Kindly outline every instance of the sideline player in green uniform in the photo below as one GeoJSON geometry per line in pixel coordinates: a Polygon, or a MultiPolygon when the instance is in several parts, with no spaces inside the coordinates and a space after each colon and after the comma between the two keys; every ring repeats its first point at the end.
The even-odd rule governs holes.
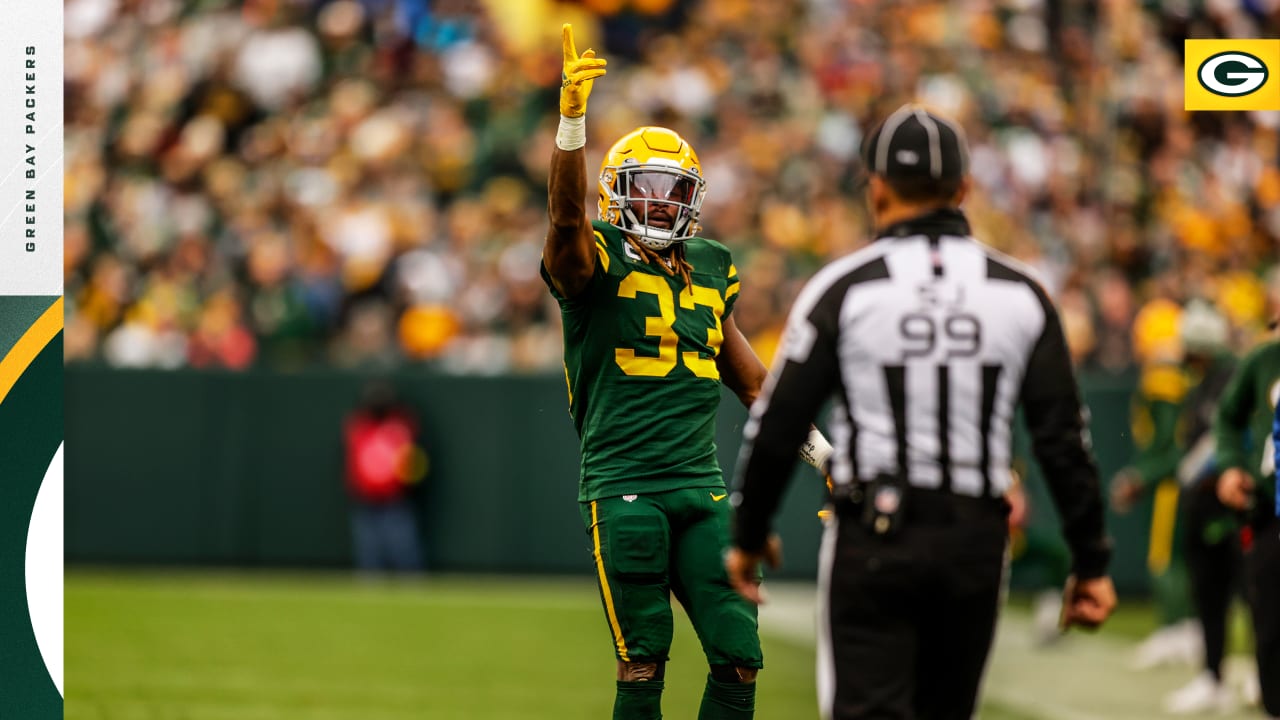
{"type": "Polygon", "coordinates": [[[1191,615],[1185,565],[1179,552],[1181,541],[1174,536],[1185,529],[1177,521],[1180,483],[1174,477],[1186,446],[1181,435],[1184,429],[1180,419],[1190,382],[1184,363],[1184,348],[1180,338],[1183,308],[1172,299],[1160,298],[1147,303],[1133,320],[1133,352],[1141,367],[1140,380],[1131,400],[1130,419],[1136,453],[1128,465],[1115,474],[1110,483],[1111,506],[1119,513],[1128,513],[1144,495],[1152,495],[1147,561],[1159,626],[1134,652],[1133,669],[1145,669],[1169,662],[1194,663],[1194,646],[1198,639],[1191,615]]]}
{"type": "Polygon", "coordinates": [[[1164,697],[1164,709],[1171,714],[1194,714],[1216,709],[1227,711],[1236,704],[1234,692],[1223,680],[1222,663],[1226,645],[1228,616],[1240,569],[1239,522],[1233,511],[1221,505],[1216,495],[1217,467],[1213,459],[1214,441],[1212,426],[1220,398],[1234,371],[1235,359],[1228,350],[1229,321],[1208,301],[1194,298],[1178,311],[1178,328],[1183,362],[1145,369],[1139,395],[1146,398],[1144,422],[1135,423],[1134,438],[1142,438],[1142,428],[1154,437],[1131,467],[1121,471],[1112,482],[1112,503],[1117,512],[1125,512],[1154,489],[1155,498],[1148,558],[1161,627],[1135,649],[1133,668],[1143,669],[1170,662],[1199,663],[1201,670],[1188,684],[1164,697]]]}
{"type": "MultiPolygon", "coordinates": [[[[1225,348],[1230,335],[1228,321],[1208,302],[1197,298],[1182,307],[1170,300],[1153,301],[1134,322],[1135,351],[1144,364],[1132,405],[1132,433],[1138,451],[1132,463],[1117,473],[1111,483],[1111,506],[1119,513],[1129,512],[1144,496],[1153,495],[1147,560],[1160,627],[1136,648],[1131,666],[1138,671],[1169,663],[1198,664],[1202,658],[1210,661],[1211,676],[1219,680],[1220,635],[1215,628],[1225,625],[1229,601],[1230,561],[1235,555],[1227,541],[1234,532],[1235,518],[1217,502],[1213,488],[1216,476],[1205,468],[1213,453],[1212,423],[1218,400],[1233,371],[1234,360],[1225,348]],[[1212,627],[1206,639],[1205,619],[1212,627]]],[[[1229,694],[1220,686],[1216,702],[1225,703],[1229,694]]]]}
{"type": "MultiPolygon", "coordinates": [[[[580,504],[617,662],[617,686],[613,718],[632,720],[659,719],[665,667],[672,636],[671,593],[682,603],[698,635],[710,668],[698,718],[705,720],[753,718],[756,674],[762,666],[755,607],[741,598],[729,584],[721,559],[728,540],[730,510],[713,437],[722,381],[749,407],[760,391],[768,372],[735,324],[731,313],[740,288],[737,270],[726,246],[697,236],[705,183],[695,152],[678,134],[666,128],[641,127],[619,139],[605,157],[599,179],[599,221],[586,217],[585,108],[593,80],[605,73],[605,62],[589,50],[578,56],[569,25],[563,27],[564,68],[560,124],[549,175],[549,229],[543,253],[542,276],[561,307],[570,411],[581,442],[580,504]]],[[[815,430],[805,458],[821,469],[831,448],[815,430]]]]}
{"type": "Polygon", "coordinates": [[[1280,397],[1280,340],[1270,340],[1253,349],[1241,362],[1221,398],[1215,422],[1216,458],[1222,470],[1216,487],[1219,500],[1228,507],[1246,512],[1248,517],[1247,533],[1243,540],[1246,594],[1251,609],[1255,638],[1255,650],[1263,708],[1270,717],[1280,718],[1280,521],[1275,512],[1275,455],[1270,443],[1277,402],[1280,397]]]}

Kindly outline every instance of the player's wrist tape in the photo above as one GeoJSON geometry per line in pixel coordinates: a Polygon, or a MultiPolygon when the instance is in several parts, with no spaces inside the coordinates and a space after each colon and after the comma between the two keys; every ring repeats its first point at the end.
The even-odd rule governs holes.
{"type": "Polygon", "coordinates": [[[802,445],[800,451],[801,458],[807,463],[820,471],[825,471],[827,462],[833,450],[830,444],[818,429],[814,428],[809,431],[808,437],[802,445]]]}
{"type": "Polygon", "coordinates": [[[561,115],[559,126],[556,137],[556,146],[562,150],[567,151],[575,150],[585,146],[585,115],[577,117],[568,117],[561,115]]]}

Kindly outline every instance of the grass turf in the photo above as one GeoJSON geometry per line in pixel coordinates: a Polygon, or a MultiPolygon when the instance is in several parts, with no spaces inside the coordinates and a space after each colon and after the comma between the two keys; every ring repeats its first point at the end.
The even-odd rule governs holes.
{"type": "MultiPolygon", "coordinates": [[[[409,582],[369,582],[344,574],[183,573],[70,569],[65,576],[66,720],[382,720],[597,719],[611,716],[614,665],[608,631],[591,577],[549,579],[441,577],[409,582]]],[[[757,719],[816,718],[812,646],[764,635],[767,668],[761,676],[757,719]]],[[[664,701],[665,716],[676,720],[695,717],[706,672],[696,637],[679,609],[664,701]]],[[[1138,638],[1151,628],[1151,613],[1143,604],[1125,603],[1108,630],[1138,638]]],[[[989,701],[979,715],[985,720],[1035,720],[989,701]]],[[[1015,612],[1024,602],[1017,597],[1010,600],[1015,612]]]]}
{"type": "MultiPolygon", "coordinates": [[[[614,665],[609,637],[592,578],[553,580],[447,578],[409,583],[363,583],[346,576],[316,576],[93,573],[69,571],[65,579],[66,719],[147,720],[394,719],[607,718],[612,711],[614,665]]],[[[759,718],[815,717],[812,648],[770,640],[766,644],[768,671],[761,677],[759,718]]],[[[694,717],[707,671],[695,637],[680,613],[663,705],[669,718],[694,717]]]]}

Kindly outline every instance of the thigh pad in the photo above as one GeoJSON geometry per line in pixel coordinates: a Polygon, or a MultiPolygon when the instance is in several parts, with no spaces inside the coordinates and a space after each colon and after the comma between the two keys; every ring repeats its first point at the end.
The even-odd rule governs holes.
{"type": "Polygon", "coordinates": [[[655,580],[665,576],[669,561],[669,533],[667,522],[658,514],[622,514],[610,518],[605,530],[606,539],[605,558],[612,571],[622,580],[655,580]]]}

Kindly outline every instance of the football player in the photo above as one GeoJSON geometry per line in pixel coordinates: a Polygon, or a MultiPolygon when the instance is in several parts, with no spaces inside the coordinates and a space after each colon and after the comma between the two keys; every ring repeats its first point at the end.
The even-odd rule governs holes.
{"type": "MultiPolygon", "coordinates": [[[[728,539],[730,506],[713,439],[722,381],[749,407],[759,393],[768,372],[734,322],[732,311],[739,292],[738,272],[725,245],[697,236],[706,183],[694,148],[676,132],[662,127],[640,127],[618,139],[605,156],[598,179],[598,221],[586,215],[585,110],[594,79],[606,74],[606,61],[590,50],[577,54],[570,25],[563,26],[563,76],[559,127],[549,175],[549,226],[540,273],[561,308],[570,412],[581,441],[580,506],[617,664],[614,718],[658,719],[672,632],[672,593],[689,614],[710,667],[698,719],[753,718],[756,675],[762,664],[755,609],[730,587],[721,558],[728,539]]],[[[823,468],[831,446],[814,430],[805,452],[813,466],[823,468]]]]}
{"type": "Polygon", "coordinates": [[[1217,480],[1216,493],[1222,504],[1243,513],[1246,518],[1246,531],[1241,538],[1244,556],[1244,580],[1253,622],[1255,654],[1263,709],[1268,717],[1280,719],[1280,521],[1274,503],[1277,496],[1275,454],[1263,439],[1272,433],[1280,390],[1280,340],[1273,336],[1253,349],[1242,359],[1220,399],[1213,427],[1215,435],[1215,458],[1222,471],[1217,480]]]}

